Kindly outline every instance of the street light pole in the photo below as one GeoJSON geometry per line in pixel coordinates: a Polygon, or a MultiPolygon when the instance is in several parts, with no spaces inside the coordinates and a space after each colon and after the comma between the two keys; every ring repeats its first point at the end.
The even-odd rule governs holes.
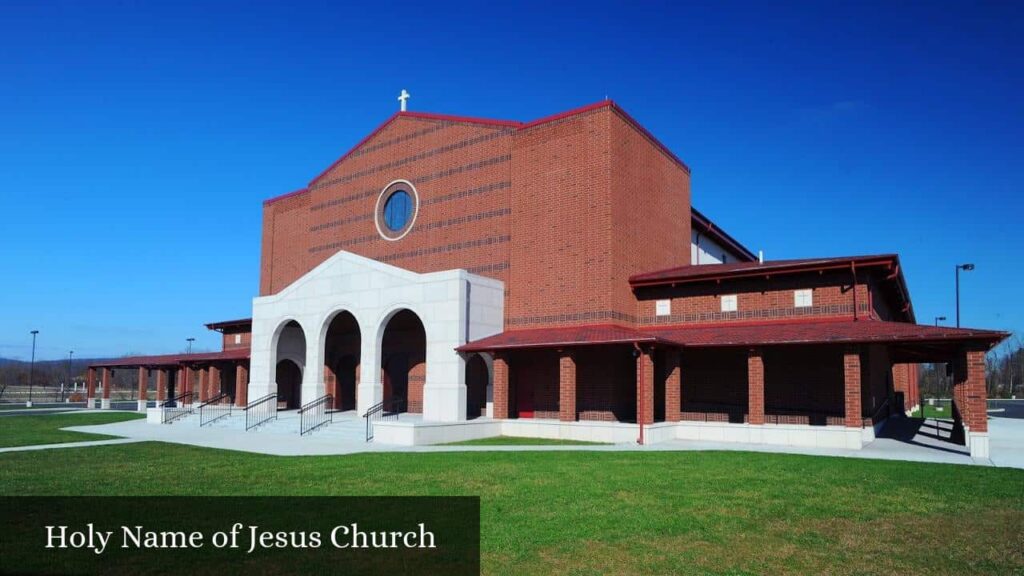
{"type": "Polygon", "coordinates": [[[971,263],[962,264],[956,265],[955,277],[956,293],[956,327],[960,328],[960,287],[959,283],[960,271],[972,271],[975,269],[975,265],[971,263]]]}
{"type": "Polygon", "coordinates": [[[26,407],[32,407],[32,395],[34,379],[34,360],[36,344],[36,338],[39,331],[37,330],[32,330],[31,332],[33,340],[32,347],[30,367],[29,389],[29,398],[26,407]]]}
{"type": "Polygon", "coordinates": [[[72,365],[73,355],[73,350],[69,350],[69,355],[67,371],[67,376],[64,388],[62,389],[61,398],[62,403],[65,399],[65,393],[67,389],[67,386],[71,384],[72,365]]]}
{"type": "Polygon", "coordinates": [[[948,319],[944,316],[939,316],[935,317],[935,326],[938,327],[940,321],[945,321],[948,319]]]}

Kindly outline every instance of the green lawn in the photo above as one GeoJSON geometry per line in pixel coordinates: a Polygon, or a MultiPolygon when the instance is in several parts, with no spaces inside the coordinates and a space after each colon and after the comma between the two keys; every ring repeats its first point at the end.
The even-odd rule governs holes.
{"type": "Polygon", "coordinates": [[[520,445],[533,446],[556,445],[607,445],[607,443],[582,441],[536,438],[509,436],[496,436],[492,437],[449,443],[445,445],[460,446],[503,446],[520,445]]]}
{"type": "Polygon", "coordinates": [[[76,413],[45,415],[20,415],[0,417],[0,447],[9,447],[82,441],[110,439],[115,436],[59,430],[64,427],[104,424],[136,419],[146,417],[141,414],[121,412],[110,412],[108,413],[76,413]]]}
{"type": "MultiPolygon", "coordinates": [[[[953,420],[952,406],[948,405],[941,405],[933,406],[925,404],[924,408],[924,417],[929,418],[946,419],[953,420]]],[[[912,413],[912,417],[918,418],[922,418],[922,411],[920,407],[912,413]]]]}
{"type": "Polygon", "coordinates": [[[1024,573],[1024,470],[740,452],[525,452],[385,453],[332,457],[273,457],[157,443],[138,444],[0,454],[0,494],[71,495],[479,495],[482,499],[482,546],[484,574],[523,574],[1005,574],[1024,573]]]}

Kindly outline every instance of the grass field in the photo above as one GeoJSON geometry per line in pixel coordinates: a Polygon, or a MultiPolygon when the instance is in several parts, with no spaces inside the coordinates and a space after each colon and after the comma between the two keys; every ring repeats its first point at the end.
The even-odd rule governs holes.
{"type": "Polygon", "coordinates": [[[63,427],[105,424],[143,418],[142,414],[119,412],[107,413],[78,413],[46,415],[22,415],[0,417],[0,447],[9,447],[82,441],[109,439],[113,436],[59,430],[63,427]]]}
{"type": "MultiPolygon", "coordinates": [[[[924,417],[927,418],[946,419],[951,420],[953,419],[952,407],[948,403],[943,405],[935,405],[937,406],[927,405],[923,406],[924,413],[924,417]]],[[[918,418],[922,417],[922,408],[919,408],[913,412],[912,417],[918,418]]]]}
{"type": "Polygon", "coordinates": [[[450,443],[446,445],[459,446],[510,446],[514,445],[531,446],[560,445],[607,445],[607,443],[570,440],[536,438],[509,436],[497,436],[471,440],[450,443]]]}
{"type": "Polygon", "coordinates": [[[332,457],[272,457],[157,443],[138,444],[0,454],[0,495],[477,495],[481,496],[483,573],[492,574],[985,574],[1024,574],[1024,471],[994,468],[738,452],[538,452],[385,453],[332,457]]]}

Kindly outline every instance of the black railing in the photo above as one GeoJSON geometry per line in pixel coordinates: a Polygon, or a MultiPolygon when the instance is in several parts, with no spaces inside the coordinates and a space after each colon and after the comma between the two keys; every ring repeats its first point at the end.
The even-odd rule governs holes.
{"type": "Polygon", "coordinates": [[[232,403],[229,395],[225,393],[221,393],[199,405],[198,409],[200,417],[200,427],[205,426],[223,418],[230,416],[232,412],[232,403]],[[225,399],[229,400],[227,404],[222,404],[225,399]]]}
{"type": "Polygon", "coordinates": [[[386,420],[397,420],[401,412],[405,411],[405,398],[394,398],[389,401],[383,401],[369,408],[363,416],[366,422],[366,442],[371,441],[374,437],[373,421],[386,420]]]}
{"type": "Polygon", "coordinates": [[[245,407],[246,419],[246,429],[247,431],[263,424],[269,421],[277,418],[277,399],[278,395],[273,393],[256,400],[250,403],[245,407]]]}
{"type": "Polygon", "coordinates": [[[310,433],[323,426],[333,421],[333,412],[329,410],[333,402],[333,396],[328,394],[306,404],[301,407],[298,412],[300,417],[300,435],[304,435],[310,433]]]}
{"type": "Polygon", "coordinates": [[[168,400],[161,404],[162,412],[162,424],[169,424],[192,413],[192,402],[193,392],[186,392],[176,397],[168,400]]]}

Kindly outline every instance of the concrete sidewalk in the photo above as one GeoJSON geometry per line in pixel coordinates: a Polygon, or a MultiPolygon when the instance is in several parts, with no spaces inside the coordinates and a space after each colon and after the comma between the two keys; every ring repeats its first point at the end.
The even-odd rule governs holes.
{"type": "Polygon", "coordinates": [[[500,446],[433,446],[403,447],[364,442],[362,438],[347,438],[317,433],[304,437],[294,434],[217,429],[172,425],[155,425],[139,420],[92,426],[70,427],[66,430],[121,436],[125,439],[23,447],[1,451],[47,449],[153,441],[277,456],[336,455],[372,452],[409,452],[422,453],[445,452],[530,451],[694,451],[702,450],[743,451],[959,464],[989,465],[1024,468],[1024,420],[992,418],[990,424],[992,459],[972,459],[965,447],[948,442],[949,422],[929,420],[916,427],[912,421],[897,421],[877,439],[860,450],[827,449],[735,443],[674,440],[645,446],[630,444],[600,445],[500,446]]]}

